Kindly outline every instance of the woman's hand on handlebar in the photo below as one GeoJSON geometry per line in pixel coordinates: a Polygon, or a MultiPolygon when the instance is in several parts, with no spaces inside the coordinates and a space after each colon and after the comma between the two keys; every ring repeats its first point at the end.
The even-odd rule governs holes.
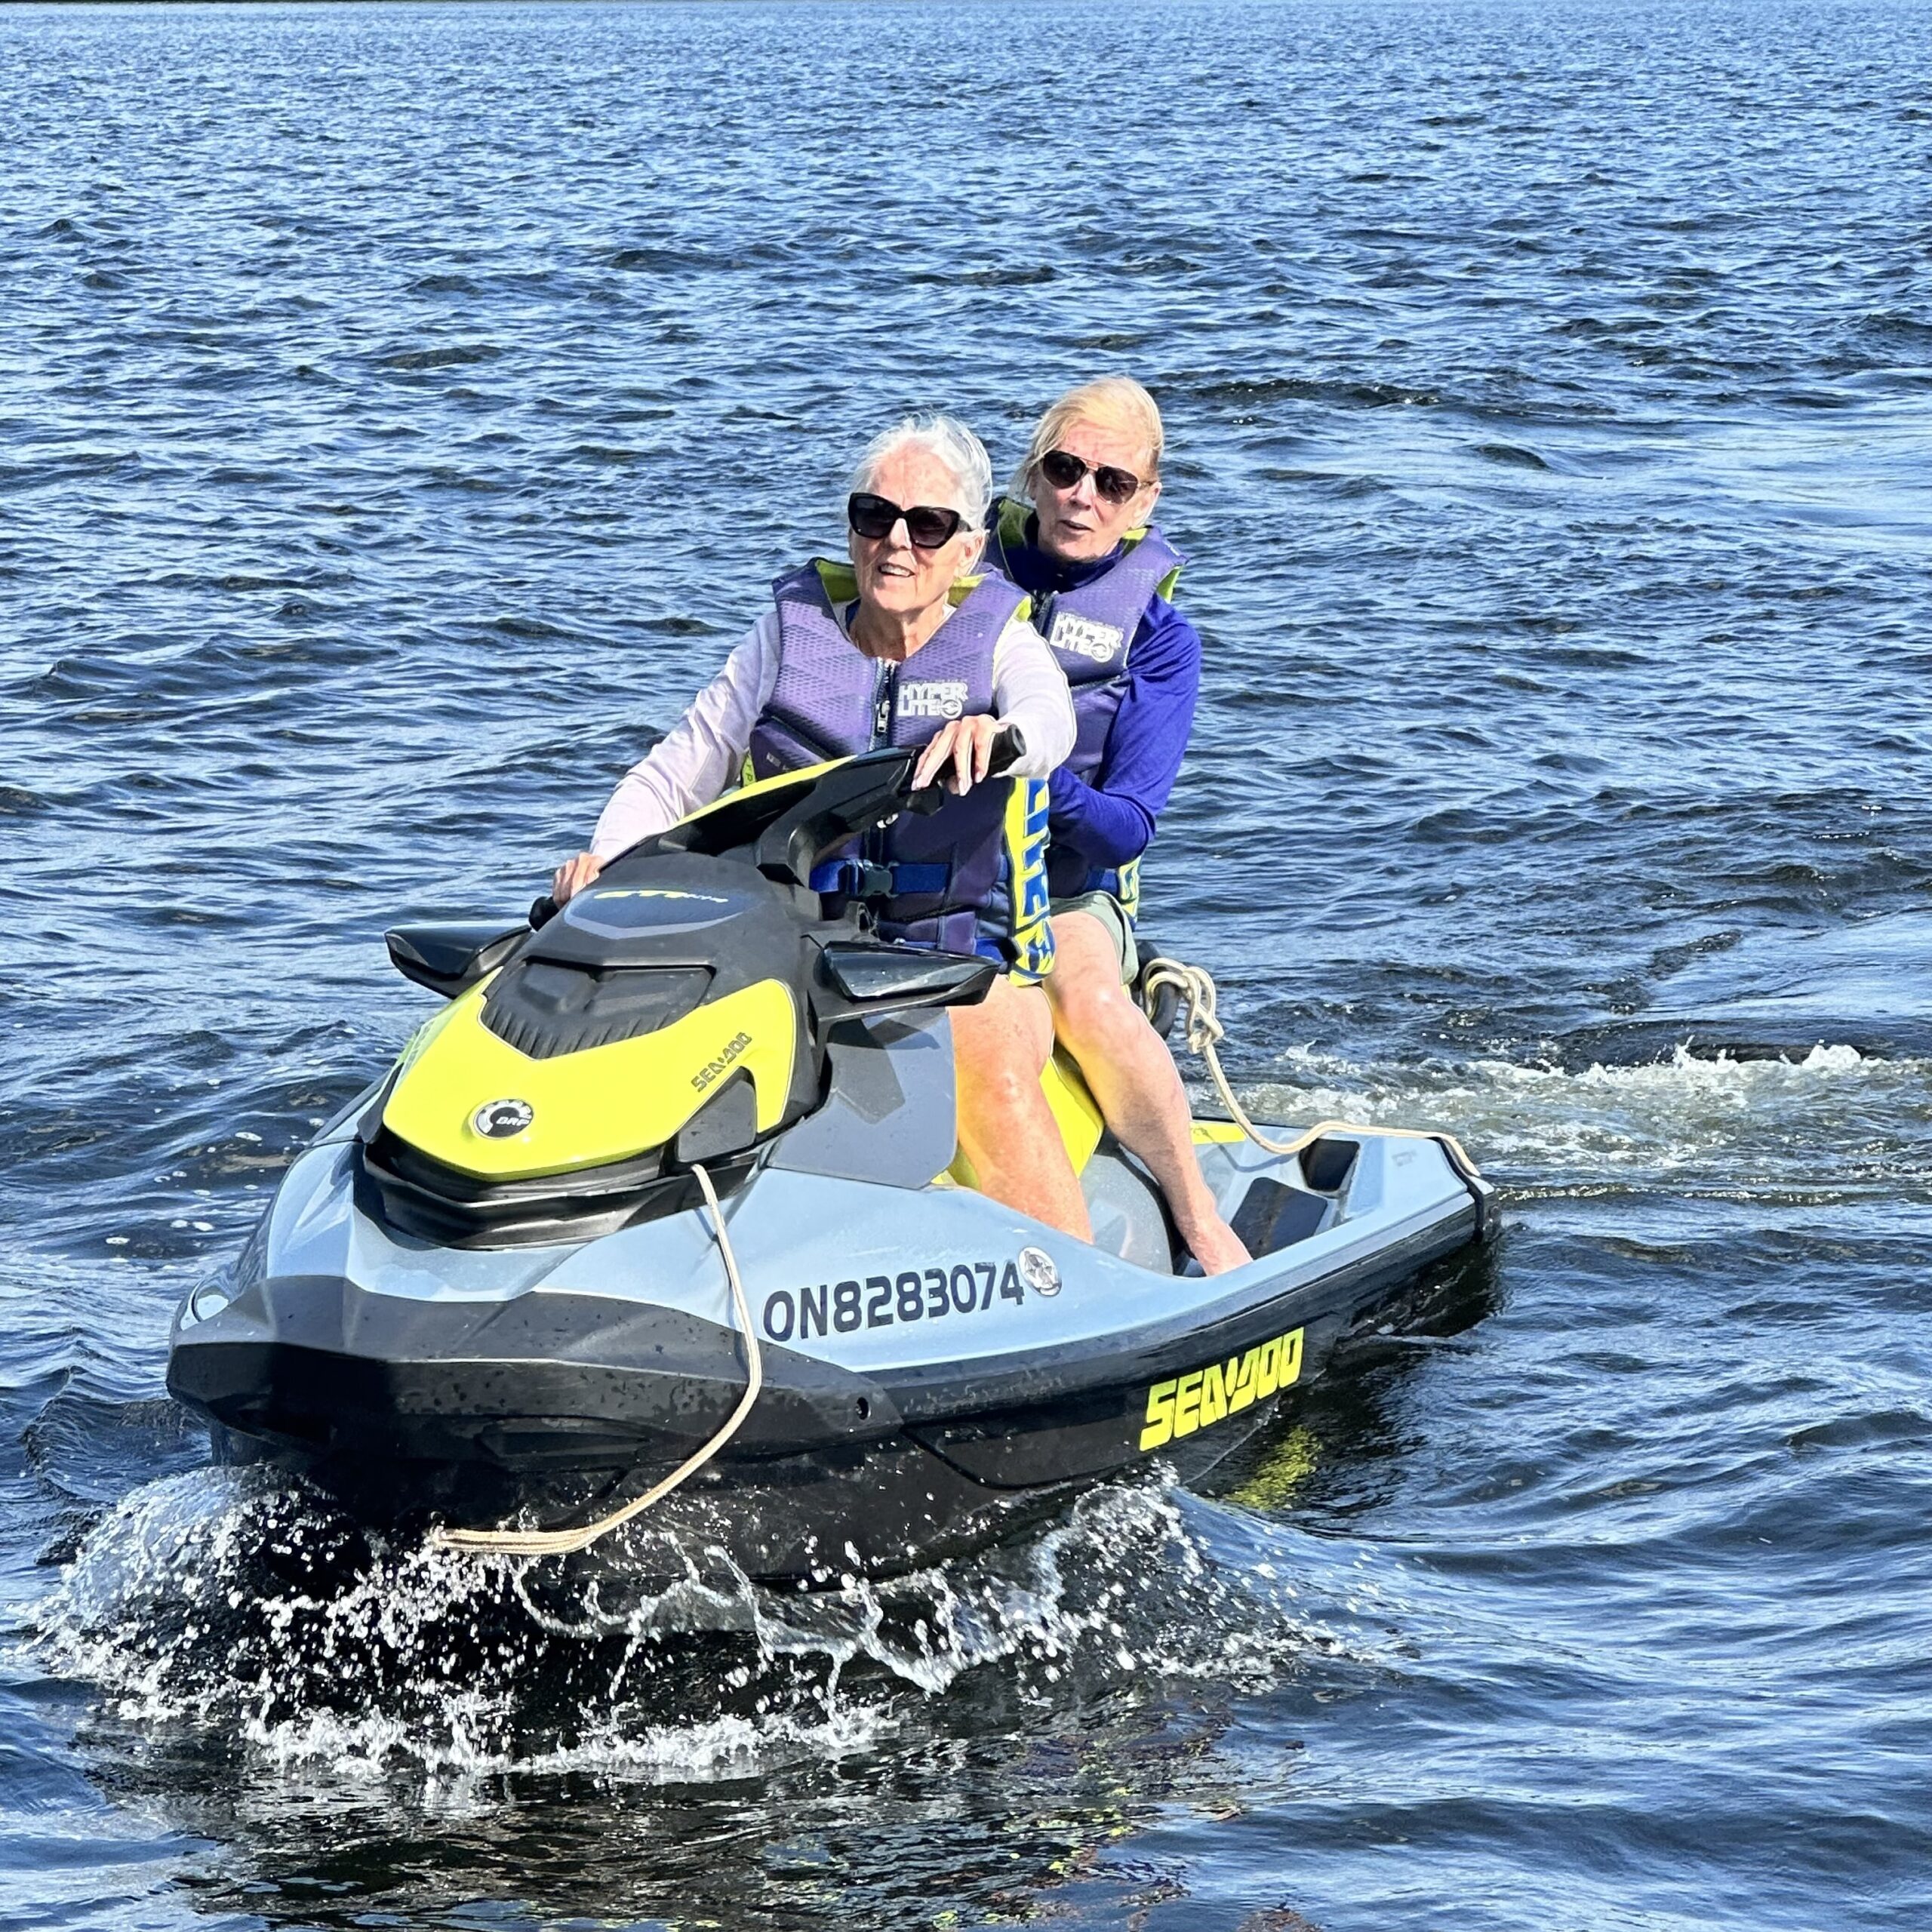
{"type": "Polygon", "coordinates": [[[594,881],[603,869],[604,861],[589,852],[582,852],[557,868],[554,874],[551,895],[558,906],[561,907],[579,891],[594,881]]]}
{"type": "Polygon", "coordinates": [[[961,718],[945,725],[927,746],[912,777],[912,788],[916,791],[941,778],[952,792],[963,794],[986,778],[995,740],[1001,729],[1000,720],[982,715],[961,718]]]}

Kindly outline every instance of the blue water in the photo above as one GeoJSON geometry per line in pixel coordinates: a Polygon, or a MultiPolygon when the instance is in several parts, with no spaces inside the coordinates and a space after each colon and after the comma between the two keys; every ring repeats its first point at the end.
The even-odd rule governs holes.
{"type": "Polygon", "coordinates": [[[63,1927],[1130,1927],[1163,1932],[1912,1929],[1932,1923],[1932,9],[1921,4],[1466,4],[747,5],[0,8],[0,1924],[63,1927]],[[1118,367],[1157,391],[1173,447],[1163,509],[1211,654],[1195,745],[1149,874],[1155,929],[1220,977],[1243,1093],[1279,1119],[1344,1112],[1454,1128],[1508,1192],[1503,1243],[1281,1426],[1210,1496],[1110,1490],[1020,1548],[897,1590],[817,1604],[495,1583],[415,1550],[357,1567],[303,1500],[218,1473],[162,1390],[166,1318],[185,1284],[238,1242],[291,1148],[385,1060],[426,1002],[383,969],[379,932],[397,918],[514,910],[755,614],[775,572],[829,546],[854,449],[903,407],[955,408],[1011,462],[1034,412],[1067,382],[1118,367]]]}

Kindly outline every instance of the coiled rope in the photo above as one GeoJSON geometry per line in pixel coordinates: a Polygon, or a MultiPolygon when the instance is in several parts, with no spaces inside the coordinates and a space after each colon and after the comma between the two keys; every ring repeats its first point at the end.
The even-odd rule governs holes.
{"type": "Polygon", "coordinates": [[[1237,1099],[1222,1066],[1217,1049],[1226,1032],[1217,1018],[1216,984],[1206,969],[1158,955],[1149,961],[1140,981],[1143,998],[1149,1001],[1162,989],[1172,988],[1186,1007],[1186,1035],[1188,1048],[1204,1060],[1220,1098],[1233,1121],[1255,1145],[1278,1156],[1294,1156],[1331,1132],[1380,1137],[1425,1139],[1437,1143],[1464,1181],[1480,1180],[1480,1171],[1455,1137],[1441,1132],[1364,1124],[1337,1119],[1322,1121],[1287,1143],[1275,1140],[1262,1132],[1237,1099]]]}
{"type": "Polygon", "coordinates": [[[745,1389],[730,1418],[703,1447],[657,1485],[607,1516],[578,1528],[553,1531],[434,1528],[429,1534],[431,1544],[475,1555],[534,1556],[571,1554],[580,1551],[663,1500],[705,1466],[731,1440],[754,1407],[763,1382],[761,1354],[719,1200],[707,1170],[695,1162],[691,1166],[710,1211],[714,1234],[724,1266],[737,1323],[746,1349],[747,1380],[745,1389]]]}

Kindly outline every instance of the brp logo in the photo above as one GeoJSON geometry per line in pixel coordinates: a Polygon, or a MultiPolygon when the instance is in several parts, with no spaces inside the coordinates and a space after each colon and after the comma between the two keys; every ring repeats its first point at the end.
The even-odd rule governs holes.
{"type": "Polygon", "coordinates": [[[532,1124],[534,1115],[531,1105],[521,1099],[509,1098],[491,1101],[477,1109],[471,1118],[471,1126],[480,1136],[495,1139],[508,1139],[521,1134],[532,1124]]]}

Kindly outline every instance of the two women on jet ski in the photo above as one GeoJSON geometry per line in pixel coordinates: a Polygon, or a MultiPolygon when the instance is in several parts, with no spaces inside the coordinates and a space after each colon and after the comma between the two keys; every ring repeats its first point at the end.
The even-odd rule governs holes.
{"type": "Polygon", "coordinates": [[[880,921],[884,936],[998,957],[1009,968],[981,1005],[953,1010],[958,1140],[987,1195],[1085,1241],[1092,1238],[1085,1203],[1039,1081],[1058,1031],[1115,1134],[1161,1185],[1183,1239],[1210,1273],[1247,1260],[1199,1173],[1186,1094],[1168,1051],[1131,998],[1134,872],[1184,752],[1198,681],[1199,638],[1165,600],[1181,560],[1144,521],[1159,492],[1160,417],[1140,385],[1115,378],[1072,392],[1045,414],[1014,481],[1035,507],[1003,500],[988,539],[992,466],[977,437],[952,418],[908,419],[877,438],[859,462],[848,506],[850,566],[819,559],[778,580],[768,611],[673,728],[623,779],[599,819],[589,849],[558,868],[552,891],[559,904],[591,882],[610,858],[718,797],[734,784],[884,745],[922,747],[915,785],[942,779],[953,795],[931,817],[905,814],[886,833],[895,890],[880,921]],[[994,739],[1017,725],[1025,751],[1004,779],[987,779],[994,739]],[[1024,615],[1029,596],[1052,643],[1024,615]]]}

